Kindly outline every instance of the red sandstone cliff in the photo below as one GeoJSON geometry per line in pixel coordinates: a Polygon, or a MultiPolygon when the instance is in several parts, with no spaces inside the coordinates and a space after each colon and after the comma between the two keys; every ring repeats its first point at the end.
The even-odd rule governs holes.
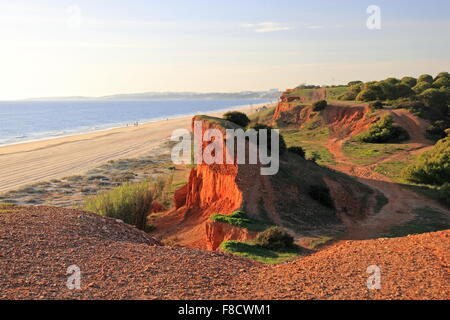
{"type": "MultiPolygon", "coordinates": [[[[325,168],[322,168],[291,153],[281,155],[279,173],[273,176],[261,176],[260,171],[261,165],[216,164],[212,165],[199,164],[190,171],[188,184],[176,191],[174,198],[175,209],[155,223],[163,238],[172,240],[181,245],[212,250],[217,249],[221,242],[227,240],[248,240],[256,235],[243,229],[209,221],[210,216],[216,214],[228,215],[239,209],[243,209],[250,218],[269,221],[288,229],[293,234],[302,234],[324,227],[338,230],[343,227],[341,214],[360,219],[369,213],[366,194],[367,190],[351,180],[337,175],[325,168]],[[325,207],[310,197],[310,188],[317,185],[331,185],[335,188],[340,188],[339,195],[334,199],[336,210],[325,207]],[[348,198],[354,199],[354,203],[348,205],[348,198]]],[[[220,119],[198,116],[192,121],[201,121],[203,132],[208,129],[218,129],[225,134],[225,127],[233,124],[220,119]]],[[[206,148],[209,143],[203,143],[202,148],[206,148]]],[[[332,191],[332,196],[338,194],[332,191]]]]}
{"type": "Polygon", "coordinates": [[[251,231],[228,224],[214,221],[208,221],[205,223],[206,243],[206,250],[217,250],[222,242],[230,240],[245,241],[251,240],[256,238],[257,232],[251,231]]]}

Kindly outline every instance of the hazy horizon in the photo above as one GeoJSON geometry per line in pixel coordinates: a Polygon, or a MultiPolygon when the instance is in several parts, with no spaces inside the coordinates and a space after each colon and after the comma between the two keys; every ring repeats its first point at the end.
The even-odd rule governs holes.
{"type": "Polygon", "coordinates": [[[220,3],[200,0],[187,2],[179,0],[157,1],[71,1],[42,0],[38,2],[22,0],[13,2],[0,0],[0,33],[3,39],[0,54],[0,100],[13,100],[46,97],[98,97],[120,94],[134,94],[142,92],[220,92],[259,91],[290,88],[303,83],[322,85],[344,84],[353,80],[369,81],[402,76],[417,76],[424,73],[437,73],[450,70],[450,47],[448,40],[450,3],[436,0],[427,1],[357,1],[318,1],[231,1],[220,3]],[[381,11],[381,30],[369,30],[365,24],[369,16],[366,9],[371,5],[378,5],[381,11]]]}

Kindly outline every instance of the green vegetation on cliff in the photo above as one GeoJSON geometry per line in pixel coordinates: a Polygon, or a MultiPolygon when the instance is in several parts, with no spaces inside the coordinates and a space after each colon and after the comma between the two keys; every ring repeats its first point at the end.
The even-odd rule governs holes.
{"type": "Polygon", "coordinates": [[[432,124],[429,129],[429,138],[437,140],[444,137],[444,130],[450,127],[450,76],[448,72],[441,72],[434,78],[430,75],[426,74],[422,75],[416,79],[412,77],[405,77],[401,79],[390,78],[380,81],[374,81],[365,83],[358,81],[351,82],[347,87],[346,91],[339,96],[339,100],[369,102],[378,101],[377,108],[382,107],[380,103],[389,107],[407,109],[412,113],[423,118],[430,120],[432,124]]]}
{"type": "Polygon", "coordinates": [[[251,231],[255,231],[259,232],[264,230],[268,228],[274,224],[264,221],[257,220],[249,218],[245,212],[241,210],[239,210],[229,215],[216,214],[211,216],[210,220],[218,222],[225,223],[250,230],[251,231]]]}
{"type": "Polygon", "coordinates": [[[370,143],[377,143],[400,142],[405,141],[410,138],[408,133],[403,128],[394,125],[393,119],[391,115],[386,115],[380,119],[372,125],[369,131],[360,134],[355,138],[361,142],[370,143]]]}

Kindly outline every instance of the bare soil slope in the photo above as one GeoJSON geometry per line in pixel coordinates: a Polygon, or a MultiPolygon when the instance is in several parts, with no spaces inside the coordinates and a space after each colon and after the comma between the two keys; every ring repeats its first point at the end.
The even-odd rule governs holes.
{"type": "Polygon", "coordinates": [[[263,265],[225,254],[186,248],[172,248],[163,246],[140,231],[114,220],[75,210],[45,207],[4,208],[0,214],[0,276],[1,299],[234,299],[392,299],[449,299],[449,271],[450,231],[446,231],[403,238],[339,242],[319,252],[292,262],[272,267],[263,265]],[[365,271],[369,265],[377,265],[381,268],[382,290],[369,291],[366,285],[369,275],[365,271]],[[67,267],[76,264],[81,268],[81,290],[72,291],[66,288],[67,267]]]}
{"type": "MultiPolygon", "coordinates": [[[[352,176],[375,191],[372,198],[382,192],[389,202],[376,214],[371,214],[363,221],[357,221],[350,219],[344,219],[348,233],[347,237],[351,239],[367,239],[387,231],[393,226],[400,225],[415,218],[414,210],[427,207],[446,213],[450,216],[450,211],[436,202],[396,183],[387,177],[374,170],[382,162],[400,161],[421,153],[432,147],[432,142],[425,138],[425,130],[429,124],[406,110],[400,109],[391,109],[380,110],[373,114],[367,104],[358,104],[339,101],[333,101],[320,114],[322,125],[327,127],[329,131],[328,139],[314,142],[326,147],[333,157],[336,164],[329,167],[346,174],[352,176]],[[343,152],[343,146],[356,135],[369,129],[372,123],[385,114],[391,114],[396,124],[404,128],[410,136],[410,140],[403,143],[404,149],[383,157],[378,162],[371,164],[357,164],[343,152]]],[[[297,106],[280,102],[275,113],[274,121],[279,125],[300,130],[311,118],[310,106],[297,106]]],[[[315,96],[322,96],[322,90],[317,90],[315,96]]],[[[339,188],[332,188],[337,192],[339,188]]],[[[291,92],[290,99],[294,98],[291,92]]]]}

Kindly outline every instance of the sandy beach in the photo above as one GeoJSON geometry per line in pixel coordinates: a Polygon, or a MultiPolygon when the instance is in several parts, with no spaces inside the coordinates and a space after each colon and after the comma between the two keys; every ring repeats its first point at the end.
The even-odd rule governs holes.
{"type": "MultiPolygon", "coordinates": [[[[156,152],[163,142],[170,138],[173,130],[183,128],[190,128],[192,115],[179,118],[141,124],[136,127],[124,127],[108,130],[52,139],[0,147],[0,193],[16,189],[22,186],[72,175],[81,174],[106,162],[111,160],[140,157],[154,151],[156,152]]],[[[234,109],[250,113],[261,105],[253,105],[234,109]]],[[[224,112],[209,113],[213,116],[221,116],[224,112]]]]}

